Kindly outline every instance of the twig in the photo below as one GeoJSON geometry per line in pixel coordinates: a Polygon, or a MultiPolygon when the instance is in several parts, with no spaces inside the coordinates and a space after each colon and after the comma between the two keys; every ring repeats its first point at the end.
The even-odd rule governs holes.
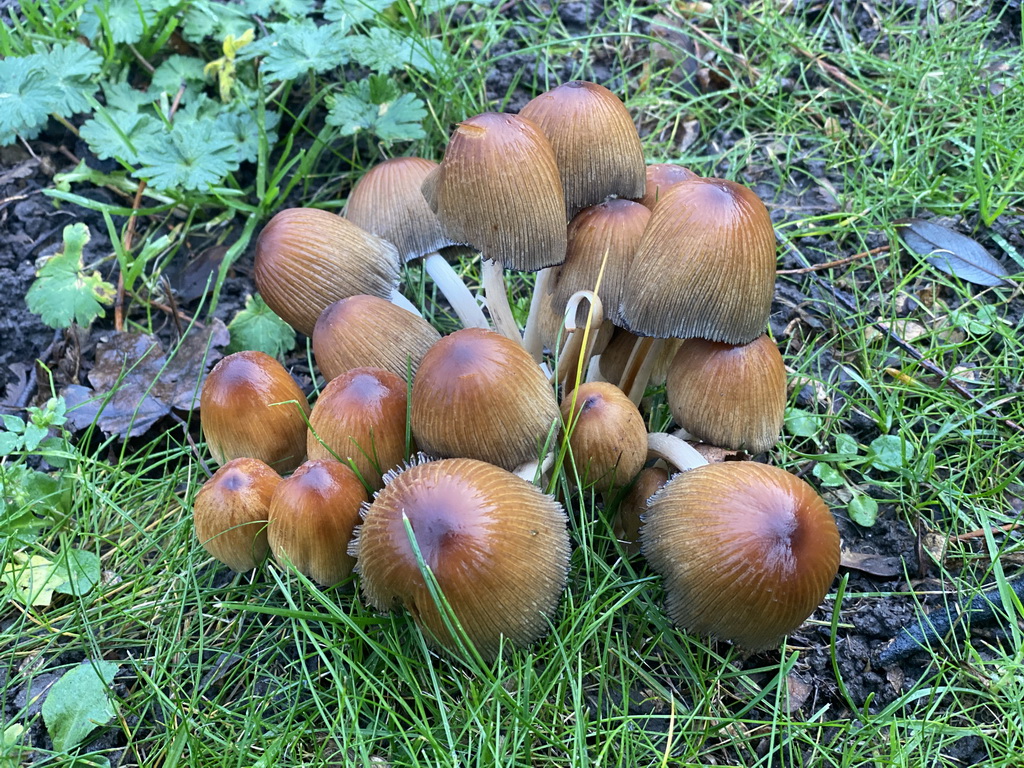
{"type": "Polygon", "coordinates": [[[954,537],[954,540],[960,542],[982,537],[989,532],[994,533],[1007,533],[1024,528],[1024,524],[1018,523],[1009,523],[1004,525],[990,528],[980,528],[954,537]]]}
{"type": "MultiPolygon", "coordinates": [[[[963,640],[967,633],[966,623],[981,624],[992,620],[996,614],[995,605],[1001,605],[999,588],[995,588],[974,598],[965,606],[957,602],[948,605],[919,618],[916,622],[902,628],[892,641],[875,655],[875,663],[879,666],[892,666],[921,651],[932,647],[947,636],[951,636],[956,640],[963,640]]],[[[1008,586],[1018,598],[1024,598],[1024,577],[1018,577],[1008,582],[1008,586]]]]}
{"type": "Polygon", "coordinates": [[[842,259],[798,269],[780,270],[776,270],[776,275],[803,274],[830,269],[835,267],[844,266],[857,260],[887,252],[890,250],[891,246],[887,245],[883,245],[865,252],[858,253],[842,259]]]}

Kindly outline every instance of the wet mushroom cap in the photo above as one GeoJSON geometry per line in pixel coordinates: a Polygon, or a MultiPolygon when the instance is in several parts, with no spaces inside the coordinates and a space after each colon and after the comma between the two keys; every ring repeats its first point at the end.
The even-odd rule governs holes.
{"type": "Polygon", "coordinates": [[[382,473],[402,464],[406,457],[407,395],[408,388],[405,380],[388,371],[372,368],[358,368],[347,372],[329,382],[321,392],[310,414],[310,429],[307,439],[307,452],[310,459],[327,459],[336,456],[346,462],[351,461],[363,481],[371,488],[380,488],[382,473]]]}
{"type": "Polygon", "coordinates": [[[566,210],[570,218],[583,208],[601,203],[611,197],[636,198],[642,196],[645,186],[645,170],[643,148],[631,116],[619,97],[605,87],[589,81],[569,81],[539,95],[526,104],[518,115],[531,120],[546,134],[554,150],[564,190],[566,210]]]}
{"type": "Polygon", "coordinates": [[[348,547],[360,518],[359,509],[369,499],[362,483],[349,467],[332,459],[306,461],[289,477],[281,481],[272,497],[269,511],[268,542],[277,562],[283,565],[290,563],[298,571],[320,584],[330,586],[343,580],[351,574],[355,561],[348,553],[348,547]]]}
{"type": "Polygon", "coordinates": [[[558,404],[546,377],[532,358],[519,344],[492,331],[467,327],[441,339],[425,355],[417,371],[412,387],[411,420],[412,433],[420,450],[436,456],[476,458],[511,470],[520,465],[538,458],[559,419],[558,404]]]}
{"type": "Polygon", "coordinates": [[[823,600],[839,568],[840,542],[837,526],[826,504],[807,483],[781,469],[751,462],[727,462],[698,467],[674,476],[651,500],[640,532],[643,553],[653,569],[663,576],[667,611],[675,624],[685,631],[731,641],[750,651],[774,647],[785,635],[797,629],[823,600]]]}
{"type": "Polygon", "coordinates": [[[269,550],[267,535],[267,522],[271,497],[282,478],[273,469],[258,459],[243,457],[231,460],[218,469],[196,495],[193,506],[194,530],[199,541],[209,554],[236,572],[249,571],[264,560],[269,550]]]}
{"type": "Polygon", "coordinates": [[[638,198],[637,202],[652,210],[663,194],[672,186],[682,181],[700,178],[697,174],[680,165],[668,163],[657,163],[646,166],[646,187],[643,196],[638,198]]]}
{"type": "Polygon", "coordinates": [[[264,300],[272,310],[299,332],[311,336],[318,317],[328,305],[340,299],[365,293],[388,299],[399,282],[400,258],[394,245],[366,231],[340,216],[320,209],[293,208],[280,211],[268,222],[257,239],[253,277],[264,300]]]}
{"type": "Polygon", "coordinates": [[[267,463],[276,471],[283,474],[291,471],[304,460],[306,444],[306,422],[310,409],[305,395],[291,376],[276,359],[257,351],[241,351],[224,357],[214,367],[204,383],[200,398],[201,425],[212,457],[219,465],[240,457],[257,458],[267,463]]]}
{"type": "Polygon", "coordinates": [[[564,259],[566,244],[566,216],[560,177],[553,149],[544,133],[532,122],[516,115],[489,112],[472,117],[458,124],[451,138],[441,165],[428,175],[422,187],[423,195],[440,221],[445,234],[452,242],[475,246],[485,259],[492,259],[505,268],[533,271],[559,263],[564,259]]]}
{"type": "Polygon", "coordinates": [[[734,344],[747,344],[762,333],[767,323],[775,284],[776,252],[774,232],[768,211],[755,193],[741,185],[727,180],[702,178],[681,182],[670,187],[655,206],[638,248],[624,291],[621,310],[624,327],[640,335],[657,337],[702,338],[734,344]]]}
{"type": "Polygon", "coordinates": [[[666,386],[667,399],[675,421],[691,434],[707,443],[732,450],[744,450],[753,454],[769,450],[777,441],[782,429],[787,395],[785,365],[777,346],[765,333],[749,344],[733,345],[697,339],[683,341],[668,371],[666,386]]]}
{"type": "Polygon", "coordinates": [[[401,604],[434,641],[449,648],[458,647],[431,595],[411,545],[405,519],[411,527],[418,549],[468,638],[485,658],[497,656],[502,637],[519,646],[529,644],[544,634],[566,584],[570,546],[565,513],[559,503],[532,484],[496,466],[470,459],[449,459],[416,465],[386,478],[386,484],[366,510],[351,551],[357,555],[363,593],[370,604],[384,612],[401,604]]]}
{"type": "Polygon", "coordinates": [[[441,338],[440,333],[424,319],[379,297],[367,295],[356,295],[334,302],[326,308],[317,321],[312,334],[312,346],[317,365],[324,377],[329,381],[349,370],[362,367],[382,368],[404,378],[417,369],[420,361],[430,347],[441,338]]]}
{"type": "Polygon", "coordinates": [[[567,393],[562,400],[561,411],[564,427],[568,431],[571,460],[580,483],[602,493],[627,484],[639,473],[647,458],[647,434],[645,421],[636,405],[615,385],[605,382],[588,382],[567,393]]]}

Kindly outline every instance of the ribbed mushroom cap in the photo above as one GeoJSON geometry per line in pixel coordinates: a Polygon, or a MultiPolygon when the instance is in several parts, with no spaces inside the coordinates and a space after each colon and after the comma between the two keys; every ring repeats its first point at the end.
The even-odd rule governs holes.
{"type": "Polygon", "coordinates": [[[412,433],[420,449],[435,456],[476,458],[511,470],[523,463],[536,460],[559,418],[559,407],[546,377],[528,353],[518,344],[494,332],[468,327],[443,338],[430,349],[421,362],[413,383],[411,410],[412,433]]]}
{"type": "Polygon", "coordinates": [[[719,447],[756,453],[768,450],[776,443],[782,428],[786,401],[786,374],[784,362],[774,341],[764,333],[749,344],[738,346],[698,339],[684,340],[668,370],[666,389],[669,405],[676,422],[694,436],[719,447]]]}
{"type": "Polygon", "coordinates": [[[424,179],[439,164],[428,159],[416,157],[395,157],[377,164],[361,177],[350,193],[345,210],[346,219],[395,245],[404,262],[415,259],[451,244],[444,234],[440,223],[423,196],[421,189],[424,179]]]}
{"type": "Polygon", "coordinates": [[[400,263],[398,252],[392,244],[366,231],[340,216],[320,209],[293,208],[280,211],[265,226],[257,241],[253,276],[263,298],[270,308],[298,331],[310,336],[319,316],[328,305],[342,298],[359,294],[370,294],[387,299],[398,284],[400,263]]]}
{"type": "Polygon", "coordinates": [[[653,211],[654,206],[671,186],[683,181],[701,178],[697,174],[682,166],[669,163],[659,163],[646,166],[646,186],[643,196],[636,201],[653,211]]]}
{"type": "Polygon", "coordinates": [[[486,258],[512,269],[533,271],[559,263],[564,259],[566,244],[566,218],[561,183],[553,149],[543,132],[529,120],[511,114],[483,113],[458,124],[448,145],[441,165],[427,176],[422,187],[423,194],[440,221],[445,235],[454,242],[472,245],[486,258]]]}
{"type": "Polygon", "coordinates": [[[597,492],[604,493],[630,482],[644,465],[647,455],[647,434],[645,422],[636,405],[615,385],[604,382],[589,382],[566,394],[560,404],[564,428],[568,431],[572,462],[582,487],[593,487],[597,492]]]}
{"type": "Polygon", "coordinates": [[[289,477],[281,481],[271,500],[269,516],[268,539],[276,560],[283,565],[290,562],[300,573],[323,585],[332,585],[348,578],[356,561],[347,551],[360,517],[359,512],[362,504],[368,501],[368,496],[360,480],[350,468],[332,459],[306,461],[289,477]]]}
{"type": "Polygon", "coordinates": [[[306,443],[306,419],[310,410],[306,397],[295,381],[276,359],[258,351],[241,351],[222,358],[214,367],[204,383],[200,398],[201,425],[212,457],[219,465],[238,457],[259,458],[281,474],[291,471],[304,460],[306,443]]]}
{"type": "Polygon", "coordinates": [[[486,659],[497,655],[502,635],[515,645],[526,645],[544,634],[566,584],[570,547],[566,516],[560,504],[527,481],[488,463],[467,459],[448,459],[420,464],[386,478],[386,484],[366,510],[352,550],[357,555],[363,593],[371,604],[382,611],[402,604],[433,640],[449,648],[457,647],[429,591],[414,554],[403,517],[408,517],[420,553],[469,639],[486,659]]]}
{"type": "Polygon", "coordinates": [[[380,488],[382,473],[402,464],[406,458],[407,386],[405,380],[388,371],[372,368],[358,368],[347,372],[329,382],[322,391],[312,410],[307,441],[307,452],[310,459],[332,459],[331,450],[342,460],[351,460],[362,479],[372,488],[380,488]]]}
{"type": "Polygon", "coordinates": [[[207,481],[196,495],[193,508],[194,528],[197,538],[209,554],[236,572],[250,571],[265,558],[269,550],[267,535],[267,522],[271,497],[281,480],[280,476],[264,462],[250,458],[237,458],[226,463],[207,481]]]}
{"type": "Polygon", "coordinates": [[[624,292],[622,310],[624,325],[635,333],[653,337],[702,338],[736,344],[746,344],[762,333],[769,315],[775,277],[775,239],[767,208],[751,190],[733,182],[716,179],[698,179],[681,182],[669,188],[655,207],[641,241],[624,292]]]}
{"type": "MultiPolygon", "coordinates": [[[[624,199],[615,199],[583,209],[571,221],[567,230],[568,242],[565,262],[554,269],[552,308],[559,316],[563,315],[569,298],[578,291],[595,289],[600,273],[601,279],[598,295],[607,311],[606,316],[614,323],[620,322],[617,316],[627,275],[651,212],[640,204],[624,199]]],[[[576,318],[579,325],[585,323],[585,318],[576,318]]]]}
{"type": "Polygon", "coordinates": [[[640,531],[642,524],[642,516],[647,513],[649,499],[668,482],[669,474],[665,468],[655,466],[642,469],[637,476],[633,485],[620,502],[613,523],[613,531],[628,555],[636,555],[640,550],[640,531]]]}
{"type": "Polygon", "coordinates": [[[440,333],[423,318],[376,296],[357,295],[333,303],[326,308],[317,321],[312,334],[312,346],[317,365],[324,377],[329,381],[349,370],[361,367],[375,367],[387,370],[405,379],[410,367],[414,373],[428,348],[441,338],[440,333]]]}
{"type": "Polygon", "coordinates": [[[675,475],[651,500],[641,531],[642,552],[654,570],[664,577],[667,613],[682,630],[732,641],[749,650],[769,648],[800,626],[824,598],[839,568],[840,542],[837,526],[827,506],[807,483],[781,469],[751,462],[727,462],[707,465],[675,475]]]}
{"type": "Polygon", "coordinates": [[[565,206],[570,218],[583,208],[603,202],[609,197],[638,198],[643,194],[645,187],[645,170],[643,148],[632,118],[620,99],[610,90],[593,82],[572,81],[560,85],[538,96],[525,105],[518,115],[535,122],[547,136],[553,146],[560,173],[565,196],[565,206]]]}

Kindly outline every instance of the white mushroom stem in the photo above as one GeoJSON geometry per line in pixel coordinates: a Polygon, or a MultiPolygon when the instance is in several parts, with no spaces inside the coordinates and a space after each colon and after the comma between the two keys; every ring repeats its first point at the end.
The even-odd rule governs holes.
{"type": "Polygon", "coordinates": [[[589,362],[603,323],[603,306],[599,297],[593,291],[585,290],[574,293],[567,302],[564,320],[564,327],[568,334],[556,364],[557,366],[550,379],[552,383],[575,382],[571,387],[566,384],[566,389],[571,389],[586,380],[585,375],[589,368],[589,362]],[[579,305],[586,300],[589,304],[586,325],[582,328],[577,327],[576,322],[579,305]]]}
{"type": "Polygon", "coordinates": [[[541,270],[537,273],[529,310],[523,337],[524,348],[533,356],[536,361],[540,362],[543,355],[543,340],[541,336],[541,326],[540,317],[543,312],[548,311],[547,305],[550,301],[556,267],[549,267],[541,270]]]}
{"type": "Polygon", "coordinates": [[[389,301],[393,304],[414,314],[419,317],[423,317],[421,311],[407,298],[399,292],[398,288],[395,288],[392,292],[389,301]]]}
{"type": "Polygon", "coordinates": [[[554,452],[550,452],[544,456],[542,461],[532,461],[522,464],[513,471],[516,475],[532,483],[536,483],[553,465],[555,460],[555,456],[554,452]]]}
{"type": "Polygon", "coordinates": [[[464,327],[491,328],[488,321],[475,297],[449,262],[436,251],[423,257],[424,269],[434,282],[438,289],[448,302],[464,327]]]}
{"type": "Polygon", "coordinates": [[[709,463],[702,455],[685,441],[666,433],[649,433],[648,438],[648,458],[660,458],[682,471],[705,465],[709,463]]]}
{"type": "Polygon", "coordinates": [[[639,405],[651,376],[658,355],[667,340],[641,337],[635,344],[625,367],[619,386],[635,404],[639,405]]]}
{"type": "Polygon", "coordinates": [[[482,267],[481,265],[482,279],[487,306],[496,331],[510,339],[522,344],[522,337],[509,305],[503,267],[495,261],[487,259],[481,253],[482,267]]]}

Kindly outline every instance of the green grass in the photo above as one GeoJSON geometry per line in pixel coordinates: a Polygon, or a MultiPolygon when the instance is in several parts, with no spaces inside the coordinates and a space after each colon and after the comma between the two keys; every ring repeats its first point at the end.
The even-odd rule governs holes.
{"type": "MultiPolygon", "coordinates": [[[[1002,599],[1001,636],[976,632],[969,646],[938,647],[899,676],[872,678],[888,692],[868,701],[853,687],[866,665],[849,645],[864,612],[886,601],[920,610],[922,596],[945,588],[969,598],[1016,575],[1024,553],[1019,536],[996,530],[1018,521],[1024,434],[1006,423],[1024,424],[1024,341],[1014,323],[1022,301],[1009,288],[983,289],[938,272],[895,243],[891,250],[820,272],[780,275],[778,282],[809,297],[788,334],[777,338],[794,382],[791,406],[804,386],[814,393],[798,405],[817,427],[812,435],[787,433],[768,459],[815,482],[814,465],[835,467],[841,481],[821,489],[840,518],[855,494],[875,495],[888,526],[919,531],[929,580],[922,582],[909,561],[905,587],[880,591],[854,572],[780,651],[752,656],[681,633],[661,612],[661,586],[641,562],[623,557],[607,517],[590,496],[565,494],[574,548],[567,592],[546,639],[488,665],[436,654],[404,613],[381,615],[366,606],[352,588],[324,590],[270,562],[251,574],[233,576],[207,556],[194,538],[188,507],[205,478],[180,428],[147,445],[83,444],[66,471],[74,480],[71,507],[25,549],[49,558],[72,546],[100,556],[104,579],[91,593],[32,608],[11,599],[0,610],[0,691],[6,700],[31,681],[89,658],[117,661],[116,718],[94,732],[118,736],[89,759],[158,766],[384,765],[405,766],[958,766],[965,738],[987,766],[1018,766],[1024,749],[1024,674],[1018,600],[1002,599]],[[864,435],[897,437],[909,459],[895,471],[872,464],[864,435]],[[987,409],[953,391],[919,357],[956,377],[987,409]],[[843,464],[835,453],[837,435],[855,437],[860,460],[843,464]],[[910,354],[872,324],[887,323],[917,354],[910,354]],[[826,299],[829,285],[845,292],[856,309],[826,299]],[[805,681],[813,694],[797,706],[786,705],[805,681]]],[[[642,129],[649,161],[670,160],[755,185],[775,213],[784,256],[791,246],[816,263],[884,246],[897,218],[917,215],[959,217],[961,231],[993,239],[1011,273],[1024,268],[1019,235],[1024,202],[1024,143],[1019,16],[1014,48],[988,49],[993,15],[941,17],[946,5],[917,13],[875,7],[876,36],[863,40],[852,26],[855,3],[798,14],[775,4],[726,2],[681,21],[706,48],[718,88],[694,93],[670,77],[677,63],[651,55],[646,4],[615,0],[609,28],[573,36],[554,15],[538,26],[516,25],[546,71],[590,77],[593,57],[610,57],[623,71],[619,90],[642,129]]],[[[263,147],[259,180],[239,181],[237,198],[183,196],[175,205],[194,231],[210,223],[254,234],[267,214],[257,190],[281,185],[277,200],[336,207],[360,172],[383,156],[375,142],[338,142],[317,122],[305,81],[272,95],[291,126],[276,147],[263,147]]],[[[418,16],[404,3],[393,21],[411,34],[439,39],[454,58],[439,83],[414,72],[403,82],[428,105],[427,138],[401,148],[439,159],[453,122],[489,107],[483,78],[507,54],[495,52],[513,24],[482,8],[464,23],[418,16]]],[[[404,289],[443,331],[454,328],[418,267],[412,266],[404,289]]],[[[0,749],[0,765],[72,765],[67,754],[43,754],[18,737],[0,749]]],[[[45,25],[31,20],[0,37],[9,52],[24,51],[45,25]]],[[[23,701],[8,709],[1,727],[39,728],[42,716],[23,701]]],[[[537,92],[559,81],[524,73],[517,83],[537,92]]],[[[667,419],[661,391],[651,392],[652,425],[667,419]]],[[[71,36],[66,14],[41,8],[63,20],[47,34],[71,36]]],[[[310,78],[317,98],[328,78],[310,78]]],[[[139,232],[139,243],[157,236],[156,227],[139,232]]]]}

